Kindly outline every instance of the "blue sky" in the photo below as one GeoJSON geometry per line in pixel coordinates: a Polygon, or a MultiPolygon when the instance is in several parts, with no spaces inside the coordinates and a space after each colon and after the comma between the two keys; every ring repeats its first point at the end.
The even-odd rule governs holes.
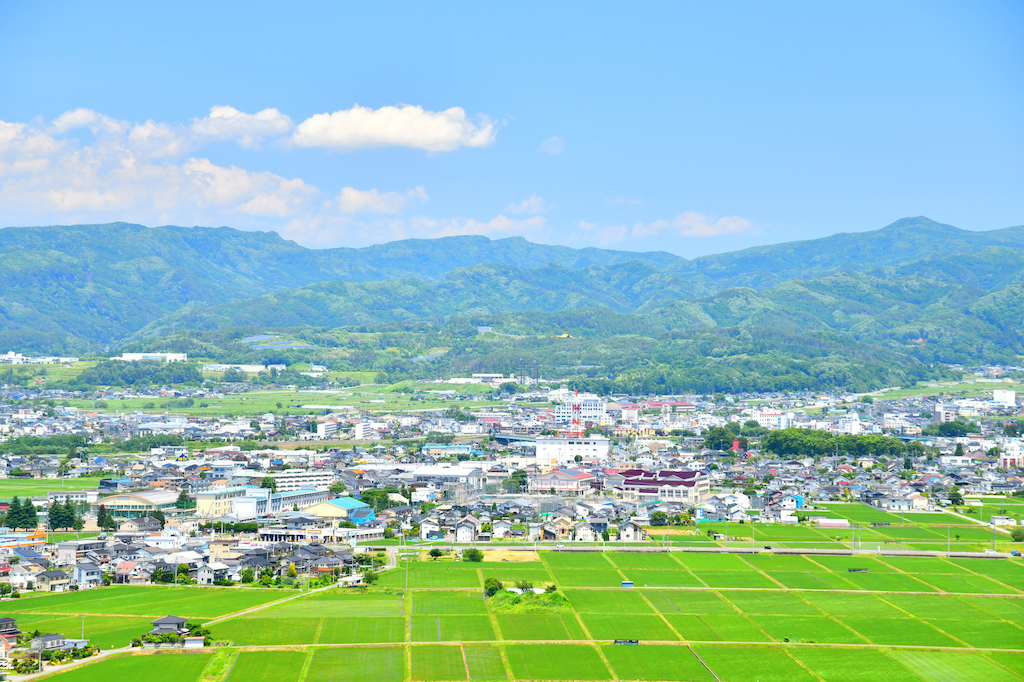
{"type": "Polygon", "coordinates": [[[663,249],[687,257],[840,232],[876,229],[904,216],[922,215],[967,229],[986,230],[1024,223],[1024,9],[1020,2],[925,2],[890,3],[423,3],[1,3],[0,17],[0,226],[125,221],[147,224],[220,225],[275,231],[308,246],[362,245],[401,238],[473,233],[498,238],[517,234],[538,242],[635,250],[663,249]]]}

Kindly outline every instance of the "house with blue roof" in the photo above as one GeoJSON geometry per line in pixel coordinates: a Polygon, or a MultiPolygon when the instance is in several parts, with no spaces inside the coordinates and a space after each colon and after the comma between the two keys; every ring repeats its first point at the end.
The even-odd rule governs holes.
{"type": "Polygon", "coordinates": [[[375,513],[372,507],[365,503],[350,496],[330,499],[303,510],[305,514],[333,520],[347,520],[359,525],[375,520],[375,513]]]}

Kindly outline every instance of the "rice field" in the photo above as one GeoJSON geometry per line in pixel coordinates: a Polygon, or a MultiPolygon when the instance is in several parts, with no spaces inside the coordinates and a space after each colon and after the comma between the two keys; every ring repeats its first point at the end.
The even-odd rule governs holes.
{"type": "MultiPolygon", "coordinates": [[[[404,571],[395,571],[383,585],[367,590],[338,589],[306,596],[212,624],[213,638],[241,647],[223,680],[398,682],[470,682],[647,680],[748,682],[804,680],[1024,680],[1024,587],[1024,564],[1016,560],[769,554],[540,552],[540,561],[519,565],[413,562],[407,591],[404,571]],[[482,578],[486,571],[555,587],[567,601],[546,610],[494,610],[482,591],[482,578]],[[623,580],[633,580],[635,587],[621,587],[623,580]]],[[[85,608],[87,635],[114,645],[148,627],[148,619],[170,612],[207,619],[292,595],[278,591],[152,588],[107,588],[74,594],[41,596],[2,602],[25,630],[44,629],[75,636],[85,608]]],[[[206,655],[133,656],[97,662],[59,675],[61,682],[90,682],[149,672],[174,682],[202,682],[206,655]],[[173,661],[175,665],[154,667],[155,659],[173,661]]]]}

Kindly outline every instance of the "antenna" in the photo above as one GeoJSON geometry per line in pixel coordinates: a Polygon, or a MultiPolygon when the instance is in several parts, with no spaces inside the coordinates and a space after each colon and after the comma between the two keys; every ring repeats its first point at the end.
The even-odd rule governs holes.
{"type": "Polygon", "coordinates": [[[574,396],[571,402],[571,422],[569,434],[569,438],[583,438],[581,413],[581,403],[579,399],[578,389],[576,389],[574,396]]]}

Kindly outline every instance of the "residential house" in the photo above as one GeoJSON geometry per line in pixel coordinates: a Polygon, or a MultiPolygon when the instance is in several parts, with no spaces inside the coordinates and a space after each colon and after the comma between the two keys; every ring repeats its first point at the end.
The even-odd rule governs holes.
{"type": "Polygon", "coordinates": [[[102,584],[102,575],[101,568],[97,565],[89,562],[81,561],[76,564],[72,575],[73,583],[79,586],[80,589],[87,589],[102,584]]]}
{"type": "Polygon", "coordinates": [[[187,619],[168,614],[167,616],[151,621],[153,627],[150,634],[159,635],[172,633],[183,634],[187,632],[185,626],[187,619]]]}
{"type": "Polygon", "coordinates": [[[477,525],[473,517],[468,516],[458,523],[455,528],[456,542],[475,542],[477,534],[477,525]]]}
{"type": "Polygon", "coordinates": [[[632,520],[628,520],[619,525],[617,539],[624,541],[641,541],[643,538],[643,529],[640,524],[632,520]]]}
{"type": "Polygon", "coordinates": [[[40,573],[36,576],[35,589],[39,591],[50,592],[62,592],[68,589],[71,582],[68,575],[60,571],[54,571],[48,570],[40,573]]]}
{"type": "Polygon", "coordinates": [[[579,542],[591,543],[596,541],[598,536],[593,527],[585,521],[578,521],[572,528],[572,538],[579,542]]]}
{"type": "Polygon", "coordinates": [[[203,585],[211,585],[218,581],[226,579],[230,568],[227,564],[220,562],[212,562],[199,568],[197,576],[197,583],[203,585]]]}

